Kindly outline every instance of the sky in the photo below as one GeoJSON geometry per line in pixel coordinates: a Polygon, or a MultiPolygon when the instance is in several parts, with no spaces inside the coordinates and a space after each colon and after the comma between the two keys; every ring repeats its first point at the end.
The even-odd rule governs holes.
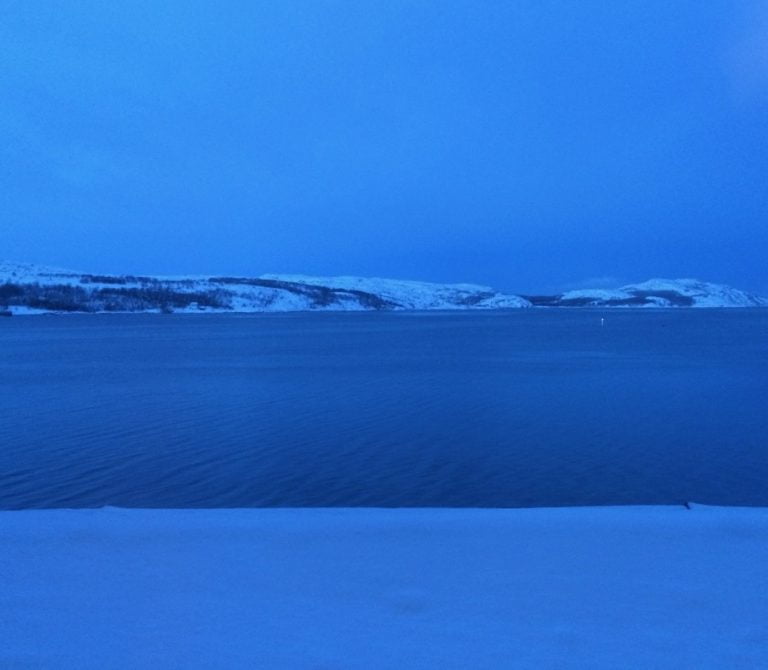
{"type": "Polygon", "coordinates": [[[255,1],[149,0],[44,2],[0,1],[0,258],[96,272],[255,275],[269,272],[377,276],[451,282],[475,282],[517,292],[546,292],[586,286],[608,286],[655,277],[695,277],[768,293],[768,1],[738,0],[463,0],[289,0],[255,1]]]}

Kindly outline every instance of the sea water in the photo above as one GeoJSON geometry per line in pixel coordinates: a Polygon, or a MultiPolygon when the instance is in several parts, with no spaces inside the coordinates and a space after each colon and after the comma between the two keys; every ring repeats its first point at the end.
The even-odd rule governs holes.
{"type": "Polygon", "coordinates": [[[510,311],[435,313],[311,313],[231,315],[65,315],[0,318],[0,508],[124,506],[143,507],[356,506],[543,506],[698,502],[731,505],[768,505],[768,310],[656,310],[523,309],[510,311]]]}

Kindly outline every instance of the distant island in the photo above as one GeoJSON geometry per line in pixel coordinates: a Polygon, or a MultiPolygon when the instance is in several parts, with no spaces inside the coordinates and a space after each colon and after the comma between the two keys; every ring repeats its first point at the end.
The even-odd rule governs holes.
{"type": "Polygon", "coordinates": [[[690,279],[665,280],[655,279],[614,289],[585,289],[553,295],[513,295],[475,284],[443,284],[391,279],[351,277],[320,277],[266,274],[258,277],[212,276],[153,276],[92,274],[28,264],[1,262],[0,267],[0,312],[5,315],[53,313],[183,312],[243,313],[307,311],[416,310],[483,310],[540,307],[642,307],[647,308],[768,307],[768,300],[727,286],[690,279]]]}

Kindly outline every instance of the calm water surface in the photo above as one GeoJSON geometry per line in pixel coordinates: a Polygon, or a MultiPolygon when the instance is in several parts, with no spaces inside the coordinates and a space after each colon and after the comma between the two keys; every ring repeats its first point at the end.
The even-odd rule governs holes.
{"type": "Polygon", "coordinates": [[[508,506],[699,502],[768,506],[768,310],[635,311],[521,310],[485,313],[329,313],[266,315],[85,315],[0,319],[0,508],[120,506],[161,507],[318,506],[508,506]]]}

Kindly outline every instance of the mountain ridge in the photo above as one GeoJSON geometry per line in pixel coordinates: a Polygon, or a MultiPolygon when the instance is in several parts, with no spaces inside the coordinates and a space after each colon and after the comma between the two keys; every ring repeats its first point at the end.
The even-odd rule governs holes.
{"type": "Polygon", "coordinates": [[[25,264],[2,262],[0,266],[0,306],[14,313],[67,312],[142,312],[146,311],[213,312],[277,312],[300,311],[424,310],[498,309],[527,307],[531,304],[518,296],[504,294],[489,287],[471,284],[442,284],[404,280],[352,277],[322,278],[293,275],[262,275],[258,277],[216,276],[152,276],[92,274],[25,264]]]}
{"type": "Polygon", "coordinates": [[[68,269],[0,261],[0,310],[7,314],[26,314],[60,312],[227,312],[242,313],[265,312],[315,311],[414,310],[485,310],[536,307],[620,307],[631,308],[695,307],[768,307],[767,299],[724,285],[692,279],[654,279],[613,289],[580,289],[553,295],[514,295],[476,284],[443,284],[410,280],[348,276],[324,277],[290,274],[265,274],[255,277],[192,275],[161,276],[82,273],[68,269]]]}

